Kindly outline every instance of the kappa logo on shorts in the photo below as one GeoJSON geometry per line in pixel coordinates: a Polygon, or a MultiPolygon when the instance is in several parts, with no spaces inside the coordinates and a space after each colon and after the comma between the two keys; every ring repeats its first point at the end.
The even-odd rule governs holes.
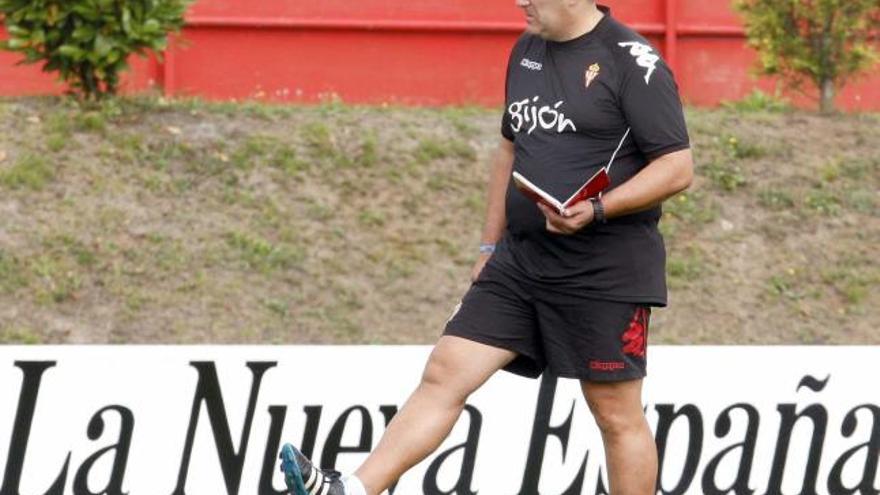
{"type": "Polygon", "coordinates": [[[639,358],[644,358],[646,355],[648,322],[650,312],[648,308],[644,307],[638,307],[627,328],[622,336],[623,345],[623,352],[628,355],[639,358]]]}
{"type": "Polygon", "coordinates": [[[589,369],[596,371],[601,371],[608,372],[625,369],[625,363],[621,361],[605,361],[591,360],[589,364],[589,369]]]}

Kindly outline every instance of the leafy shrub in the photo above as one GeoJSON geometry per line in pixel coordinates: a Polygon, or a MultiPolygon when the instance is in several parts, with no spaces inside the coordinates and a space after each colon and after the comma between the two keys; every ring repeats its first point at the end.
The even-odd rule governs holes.
{"type": "Polygon", "coordinates": [[[768,94],[756,88],[753,92],[738,100],[722,102],[722,106],[736,111],[745,113],[760,112],[779,113],[788,111],[792,108],[788,101],[777,94],[768,94]]]}
{"type": "Polygon", "coordinates": [[[43,63],[44,72],[55,72],[74,90],[90,100],[117,93],[120,73],[128,68],[127,62],[131,54],[145,55],[149,51],[160,52],[167,47],[167,33],[182,29],[186,9],[193,0],[0,0],[0,16],[4,17],[9,39],[0,43],[0,47],[24,54],[23,63],[43,63]]]}
{"type": "Polygon", "coordinates": [[[880,31],[880,1],[871,0],[734,0],[734,8],[744,16],[748,43],[759,52],[759,71],[765,75],[780,76],[793,87],[799,87],[805,81],[813,82],[820,91],[820,109],[824,112],[833,111],[835,93],[854,75],[869,68],[878,57],[871,45],[871,37],[880,31]]]}

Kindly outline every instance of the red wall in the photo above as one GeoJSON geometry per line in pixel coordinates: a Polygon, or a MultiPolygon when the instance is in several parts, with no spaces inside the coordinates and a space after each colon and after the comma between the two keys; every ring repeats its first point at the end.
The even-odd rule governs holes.
{"type": "MultiPolygon", "coordinates": [[[[156,86],[173,95],[197,95],[214,99],[259,99],[312,102],[334,95],[347,102],[421,104],[499,104],[503,93],[503,74],[509,48],[525,24],[513,0],[273,0],[200,0],[191,10],[182,40],[169,51],[164,65],[152,60],[135,60],[133,73],[125,80],[126,91],[137,91],[156,86]]],[[[744,96],[757,87],[772,89],[771,81],[757,82],[751,75],[755,53],[745,48],[741,25],[729,6],[729,0],[607,0],[615,15],[648,36],[662,51],[675,70],[686,102],[705,106],[744,96]]],[[[59,93],[63,89],[37,68],[13,66],[18,56],[0,52],[0,95],[59,93]]],[[[838,101],[843,108],[880,110],[880,67],[870,75],[846,88],[838,101]]],[[[812,104],[809,99],[799,98],[799,103],[812,104]]]]}

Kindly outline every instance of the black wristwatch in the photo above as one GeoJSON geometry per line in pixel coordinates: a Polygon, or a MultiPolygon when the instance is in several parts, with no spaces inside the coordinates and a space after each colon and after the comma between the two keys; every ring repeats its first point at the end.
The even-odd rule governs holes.
{"type": "Polygon", "coordinates": [[[594,216],[593,223],[599,223],[603,224],[607,223],[607,220],[605,214],[604,206],[600,198],[596,197],[590,199],[593,208],[594,216]]]}

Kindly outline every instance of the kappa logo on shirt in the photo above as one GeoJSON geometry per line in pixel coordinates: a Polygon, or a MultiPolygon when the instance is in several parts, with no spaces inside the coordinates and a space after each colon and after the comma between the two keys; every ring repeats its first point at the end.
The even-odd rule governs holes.
{"type": "Polygon", "coordinates": [[[636,58],[636,62],[639,66],[648,69],[645,78],[646,84],[649,84],[651,76],[656,69],[656,63],[659,61],[660,57],[653,52],[653,48],[651,46],[635,41],[628,42],[623,42],[619,43],[619,47],[630,48],[630,55],[636,58]]]}
{"type": "Polygon", "coordinates": [[[533,61],[527,58],[522,58],[520,65],[530,70],[537,71],[542,71],[543,63],[533,61]]]}

